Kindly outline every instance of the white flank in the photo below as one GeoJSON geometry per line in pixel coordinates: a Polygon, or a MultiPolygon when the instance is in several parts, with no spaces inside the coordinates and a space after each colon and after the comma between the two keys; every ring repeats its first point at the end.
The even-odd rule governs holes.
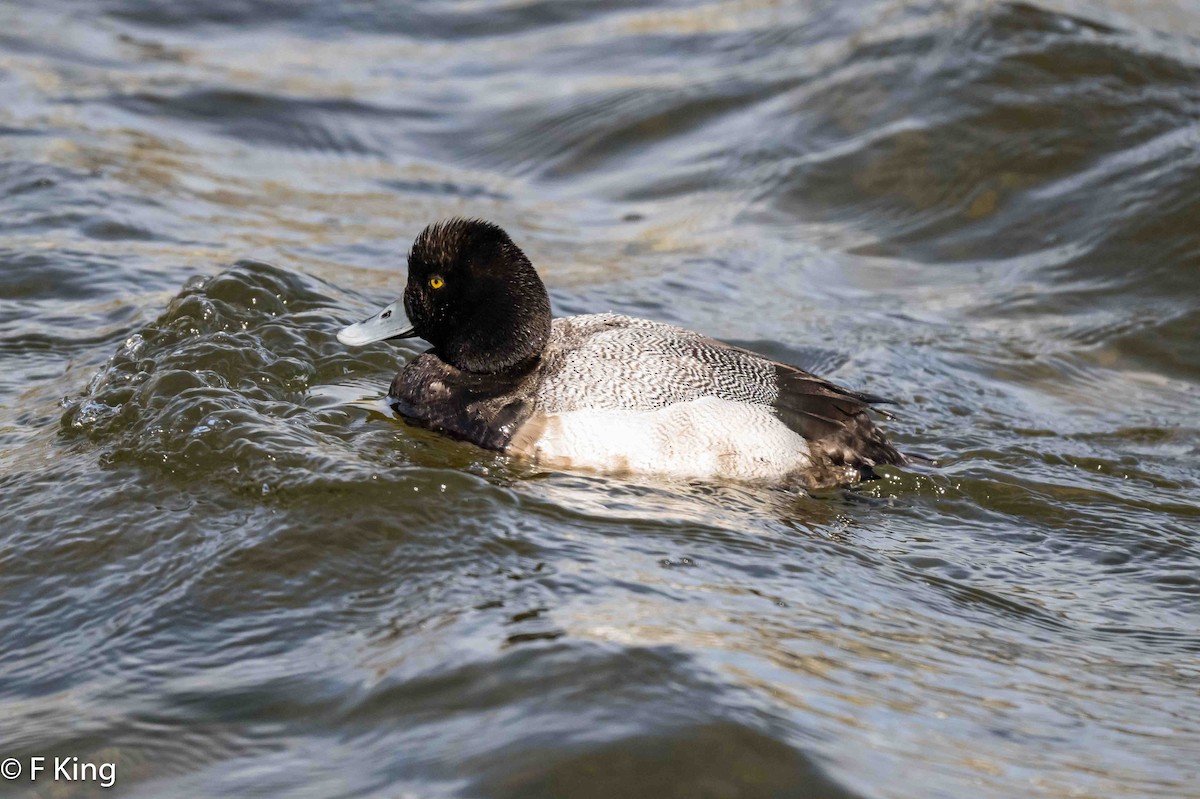
{"type": "Polygon", "coordinates": [[[535,415],[519,430],[508,450],[549,467],[607,472],[642,472],[696,479],[777,480],[811,465],[808,446],[803,438],[788,428],[767,407],[711,397],[705,397],[649,411],[611,410],[580,410],[548,415],[535,415]]]}

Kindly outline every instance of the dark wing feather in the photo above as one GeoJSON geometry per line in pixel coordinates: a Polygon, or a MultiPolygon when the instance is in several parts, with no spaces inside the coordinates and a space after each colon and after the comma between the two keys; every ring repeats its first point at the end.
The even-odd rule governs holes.
{"type": "Polygon", "coordinates": [[[794,430],[810,440],[817,440],[836,433],[874,404],[885,401],[874,396],[842,388],[792,366],[776,363],[774,369],[779,395],[773,404],[779,416],[794,430]]]}
{"type": "Polygon", "coordinates": [[[880,397],[843,388],[791,366],[777,363],[775,367],[779,393],[772,406],[782,421],[808,440],[814,454],[835,471],[848,467],[856,471],[862,481],[875,478],[872,467],[883,464],[905,464],[909,460],[892,445],[872,421],[868,413],[871,406],[889,401],[880,397]]]}

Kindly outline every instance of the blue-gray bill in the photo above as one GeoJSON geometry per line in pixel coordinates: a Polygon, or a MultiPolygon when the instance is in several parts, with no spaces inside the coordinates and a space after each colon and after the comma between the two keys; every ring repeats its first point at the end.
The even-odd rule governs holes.
{"type": "Polygon", "coordinates": [[[416,336],[403,309],[402,300],[398,299],[377,313],[358,323],[347,326],[337,333],[337,340],[346,345],[359,346],[383,340],[409,338],[416,336]]]}

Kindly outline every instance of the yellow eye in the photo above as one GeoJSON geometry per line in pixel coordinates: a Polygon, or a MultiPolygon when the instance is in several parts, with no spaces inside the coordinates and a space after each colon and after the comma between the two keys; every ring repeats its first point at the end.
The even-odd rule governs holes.
{"type": "Polygon", "coordinates": [[[435,276],[429,280],[430,287],[436,290],[442,288],[444,285],[444,280],[440,277],[435,276]]]}

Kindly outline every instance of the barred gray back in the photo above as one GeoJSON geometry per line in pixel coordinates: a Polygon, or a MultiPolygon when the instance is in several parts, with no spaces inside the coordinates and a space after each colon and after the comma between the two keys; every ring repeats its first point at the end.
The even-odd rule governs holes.
{"type": "Polygon", "coordinates": [[[659,322],[606,313],[555,319],[534,398],[538,409],[549,414],[584,409],[652,410],[706,396],[769,406],[778,396],[775,364],[752,353],[740,350],[684,329],[659,322]]]}

